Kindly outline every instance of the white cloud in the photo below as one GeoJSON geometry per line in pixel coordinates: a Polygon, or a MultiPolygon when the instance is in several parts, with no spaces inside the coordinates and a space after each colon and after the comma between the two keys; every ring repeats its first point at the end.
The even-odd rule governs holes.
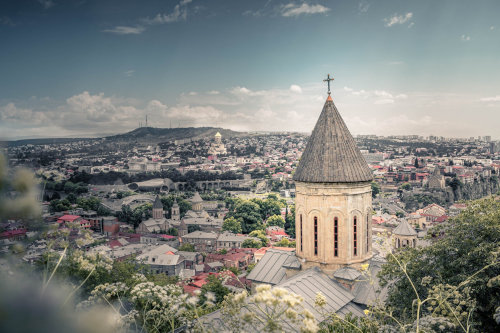
{"type": "MultiPolygon", "coordinates": [[[[390,27],[397,24],[403,24],[411,20],[413,16],[413,12],[409,12],[403,15],[394,14],[393,16],[384,19],[385,25],[386,27],[390,27]]],[[[413,25],[411,21],[409,25],[413,25]]]]}
{"type": "Polygon", "coordinates": [[[500,95],[495,95],[497,96],[489,97],[480,98],[480,101],[485,102],[500,102],[500,95]]]}
{"type": "Polygon", "coordinates": [[[48,9],[54,6],[56,4],[51,0],[38,0],[38,2],[45,8],[43,9],[48,9]]]}
{"type": "Polygon", "coordinates": [[[138,34],[140,34],[146,30],[143,26],[117,26],[111,29],[106,29],[102,31],[105,32],[121,35],[138,34]]]}
{"type": "Polygon", "coordinates": [[[366,13],[369,9],[370,5],[367,1],[361,1],[358,5],[358,11],[362,13],[366,13]]]}
{"type": "Polygon", "coordinates": [[[220,94],[220,92],[216,90],[210,90],[212,91],[208,91],[208,94],[212,95],[216,95],[220,94]]]}
{"type": "Polygon", "coordinates": [[[159,13],[153,18],[146,18],[142,20],[145,24],[153,25],[158,24],[175,23],[173,22],[186,21],[188,13],[187,10],[187,5],[193,1],[191,0],[182,0],[175,6],[172,12],[168,13],[159,13]]]}
{"type": "Polygon", "coordinates": [[[471,37],[467,35],[463,34],[462,36],[461,34],[461,40],[464,41],[470,41],[471,39],[471,37]]]}
{"type": "Polygon", "coordinates": [[[495,26],[490,26],[490,30],[494,30],[495,28],[495,26]]]}
{"type": "Polygon", "coordinates": [[[298,85],[293,84],[293,85],[290,86],[290,91],[298,93],[302,93],[302,88],[298,85]]]}
{"type": "Polygon", "coordinates": [[[124,75],[127,77],[132,77],[135,72],[135,70],[128,70],[124,72],[124,75]]]}
{"type": "Polygon", "coordinates": [[[328,12],[331,9],[319,4],[314,5],[310,5],[304,2],[300,5],[292,3],[290,3],[281,7],[281,15],[285,17],[293,17],[305,14],[311,15],[312,14],[323,14],[328,12]]]}

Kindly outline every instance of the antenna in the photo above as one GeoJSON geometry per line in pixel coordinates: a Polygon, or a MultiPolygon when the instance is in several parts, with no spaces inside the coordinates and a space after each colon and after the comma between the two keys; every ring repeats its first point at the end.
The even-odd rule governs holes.
{"type": "Polygon", "coordinates": [[[145,120],[146,127],[148,127],[147,114],[145,120]]]}

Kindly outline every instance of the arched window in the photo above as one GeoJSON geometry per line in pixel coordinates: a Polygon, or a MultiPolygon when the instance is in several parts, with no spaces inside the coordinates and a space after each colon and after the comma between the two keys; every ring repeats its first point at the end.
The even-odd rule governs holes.
{"type": "Polygon", "coordinates": [[[334,256],[337,257],[338,257],[338,219],[336,216],[334,219],[334,256]]]}
{"type": "Polygon", "coordinates": [[[354,256],[357,256],[357,218],[355,215],[353,222],[353,252],[354,256]]]}
{"type": "Polygon", "coordinates": [[[370,252],[369,251],[369,213],[367,213],[366,222],[366,253],[370,252]]]}
{"type": "Polygon", "coordinates": [[[314,255],[318,255],[318,221],[317,217],[314,217],[314,255]]]}
{"type": "Polygon", "coordinates": [[[303,227],[302,218],[302,214],[300,214],[300,250],[302,253],[303,249],[303,227]]]}

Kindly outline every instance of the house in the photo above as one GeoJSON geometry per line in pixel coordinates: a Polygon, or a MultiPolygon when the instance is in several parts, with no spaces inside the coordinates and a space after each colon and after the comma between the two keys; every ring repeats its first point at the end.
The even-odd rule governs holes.
{"type": "Polygon", "coordinates": [[[205,261],[206,263],[217,262],[222,262],[224,266],[228,268],[232,267],[236,268],[240,270],[246,270],[248,266],[253,260],[253,253],[256,249],[233,249],[224,254],[219,254],[215,253],[211,254],[207,254],[205,261]]]}
{"type": "Polygon", "coordinates": [[[60,226],[64,226],[68,223],[78,223],[81,227],[86,229],[90,229],[91,226],[89,221],[84,219],[80,216],[76,215],[63,215],[57,219],[57,222],[60,226]]]}
{"type": "Polygon", "coordinates": [[[159,245],[148,251],[143,253],[136,257],[136,260],[149,266],[152,272],[159,274],[160,273],[164,273],[167,275],[179,275],[182,269],[184,269],[184,258],[182,255],[178,254],[178,250],[175,249],[166,244],[164,245],[159,245]]]}
{"type": "Polygon", "coordinates": [[[239,235],[228,232],[223,232],[225,233],[220,234],[218,238],[217,239],[217,250],[225,249],[229,250],[230,249],[236,248],[237,249],[241,248],[243,242],[248,239],[257,239],[257,238],[244,235],[239,235]]]}
{"type": "Polygon", "coordinates": [[[214,232],[195,231],[185,235],[181,237],[183,244],[184,242],[192,244],[197,252],[212,252],[216,250],[218,234],[214,232]]]}

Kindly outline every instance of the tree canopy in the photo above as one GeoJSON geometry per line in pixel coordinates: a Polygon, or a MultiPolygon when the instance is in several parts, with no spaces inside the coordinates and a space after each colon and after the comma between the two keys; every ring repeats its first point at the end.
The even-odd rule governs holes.
{"type": "Polygon", "coordinates": [[[430,230],[430,246],[413,249],[407,248],[388,256],[388,262],[380,273],[381,283],[389,285],[389,292],[386,306],[393,310],[394,315],[403,320],[412,316],[411,311],[416,292],[420,293],[422,299],[428,297],[430,290],[427,286],[430,280],[437,288],[448,289],[453,288],[466,300],[458,300],[468,304],[473,313],[472,319],[479,331],[494,331],[497,326],[493,318],[496,309],[500,304],[500,263],[499,259],[500,249],[499,243],[500,235],[500,201],[493,199],[484,199],[470,202],[470,206],[456,217],[430,230]],[[406,267],[407,278],[401,267],[406,267]]]}

